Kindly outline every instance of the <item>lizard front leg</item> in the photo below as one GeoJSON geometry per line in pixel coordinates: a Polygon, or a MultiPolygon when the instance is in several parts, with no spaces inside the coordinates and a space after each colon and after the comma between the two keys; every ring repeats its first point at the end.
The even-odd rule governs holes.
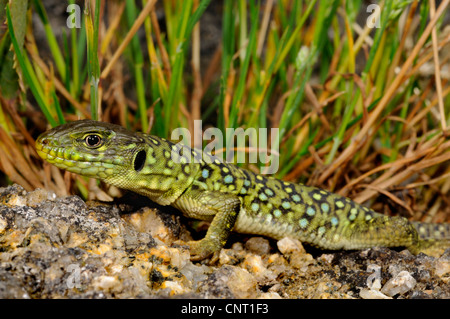
{"type": "Polygon", "coordinates": [[[174,206],[182,211],[188,217],[204,220],[212,220],[206,235],[203,239],[196,241],[191,241],[187,242],[191,252],[191,260],[202,260],[219,251],[225,245],[230,233],[233,228],[241,207],[241,201],[239,197],[235,195],[212,191],[198,190],[189,189],[184,193],[174,202],[174,206]]]}

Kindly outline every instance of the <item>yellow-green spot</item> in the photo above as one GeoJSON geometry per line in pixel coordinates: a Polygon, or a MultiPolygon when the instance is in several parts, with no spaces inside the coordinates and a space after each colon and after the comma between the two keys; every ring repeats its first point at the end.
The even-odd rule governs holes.
{"type": "Polygon", "coordinates": [[[339,200],[335,202],[335,203],[338,208],[342,208],[346,205],[341,201],[339,200]]]}

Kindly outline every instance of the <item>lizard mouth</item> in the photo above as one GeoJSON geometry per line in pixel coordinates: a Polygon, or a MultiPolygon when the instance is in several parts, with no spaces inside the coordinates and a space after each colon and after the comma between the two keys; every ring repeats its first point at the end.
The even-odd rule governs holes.
{"type": "Polygon", "coordinates": [[[103,156],[90,156],[90,154],[84,154],[77,152],[71,148],[67,148],[58,146],[51,139],[44,135],[39,137],[36,141],[35,147],[38,154],[41,158],[61,169],[86,176],[98,178],[104,178],[113,175],[119,166],[124,166],[124,164],[116,163],[110,163],[106,162],[103,156]]]}

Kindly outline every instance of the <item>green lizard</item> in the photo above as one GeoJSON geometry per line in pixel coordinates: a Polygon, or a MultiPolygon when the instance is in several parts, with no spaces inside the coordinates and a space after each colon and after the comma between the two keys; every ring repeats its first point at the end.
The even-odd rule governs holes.
{"type": "Polygon", "coordinates": [[[120,126],[88,120],[81,120],[54,128],[43,134],[36,141],[37,152],[45,160],[60,168],[88,177],[96,178],[118,187],[144,195],[160,205],[172,205],[188,217],[212,222],[203,240],[188,242],[193,260],[204,259],[219,251],[224,246],[231,231],[268,236],[277,239],[289,236],[323,249],[363,249],[377,246],[390,247],[406,247],[415,254],[432,246],[450,247],[450,224],[430,224],[411,222],[401,216],[391,217],[377,213],[346,198],[317,188],[283,181],[271,177],[263,176],[221,161],[213,156],[195,149],[189,149],[159,137],[129,131],[120,126]]]}

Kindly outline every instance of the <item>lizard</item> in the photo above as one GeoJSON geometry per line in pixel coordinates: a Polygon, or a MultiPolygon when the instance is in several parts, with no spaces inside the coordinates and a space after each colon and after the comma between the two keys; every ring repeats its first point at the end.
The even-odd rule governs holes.
{"type": "Polygon", "coordinates": [[[226,243],[231,231],[266,236],[276,239],[292,237],[310,245],[327,250],[357,250],[375,247],[405,247],[415,254],[433,247],[445,248],[450,247],[450,224],[439,224],[412,222],[401,216],[389,216],[376,212],[345,197],[319,188],[280,180],[273,177],[259,174],[222,161],[217,157],[197,149],[185,147],[161,137],[130,131],[118,125],[90,120],[79,120],[56,127],[40,135],[35,144],[37,152],[41,158],[59,168],[88,177],[99,179],[109,184],[144,195],[160,205],[171,205],[190,218],[210,221],[210,225],[203,239],[185,242],[190,250],[192,260],[203,260],[218,252],[226,243]]]}

